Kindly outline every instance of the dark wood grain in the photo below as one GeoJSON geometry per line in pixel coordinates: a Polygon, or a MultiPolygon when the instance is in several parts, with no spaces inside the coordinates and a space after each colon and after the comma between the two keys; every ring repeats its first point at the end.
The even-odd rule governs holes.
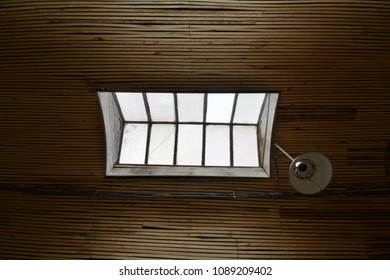
{"type": "MultiPolygon", "coordinates": [[[[389,187],[390,85],[390,1],[237,1],[233,0],[197,1],[55,1],[3,0],[0,4],[0,192],[0,258],[23,259],[77,259],[92,258],[115,259],[229,259],[244,258],[279,259],[390,259],[390,195],[349,195],[312,198],[302,197],[271,199],[210,200],[192,199],[145,199],[108,197],[48,195],[11,191],[16,188],[60,190],[174,194],[230,193],[267,193],[276,191],[275,164],[270,179],[184,178],[105,178],[105,150],[103,122],[96,92],[100,87],[113,90],[234,91],[272,90],[281,92],[273,139],[294,157],[305,151],[318,151],[328,156],[334,167],[333,180],[326,190],[333,191],[379,189],[389,187]]],[[[280,192],[293,192],[287,177],[289,159],[281,155],[278,160],[280,192]]]]}

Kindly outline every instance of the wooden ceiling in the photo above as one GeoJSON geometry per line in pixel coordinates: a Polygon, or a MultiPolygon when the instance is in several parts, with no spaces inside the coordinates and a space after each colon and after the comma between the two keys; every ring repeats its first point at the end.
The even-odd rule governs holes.
{"type": "Polygon", "coordinates": [[[0,4],[0,241],[0,258],[119,258],[123,259],[162,258],[204,259],[213,258],[321,258],[390,258],[389,140],[390,136],[390,0],[302,1],[253,1],[223,0],[175,1],[59,1],[3,0],[0,4]],[[294,192],[286,177],[290,159],[280,156],[278,162],[279,179],[277,185],[274,164],[271,179],[191,178],[105,178],[105,148],[103,124],[96,91],[103,88],[114,90],[239,91],[277,90],[281,92],[274,130],[274,140],[294,156],[306,151],[316,151],[326,154],[332,162],[335,173],[327,191],[349,193],[316,197],[224,199],[144,198],[117,197],[124,193],[153,194],[200,194],[209,193],[264,194],[275,192],[278,184],[281,193],[294,192]],[[365,191],[359,195],[350,192],[365,191]]]}

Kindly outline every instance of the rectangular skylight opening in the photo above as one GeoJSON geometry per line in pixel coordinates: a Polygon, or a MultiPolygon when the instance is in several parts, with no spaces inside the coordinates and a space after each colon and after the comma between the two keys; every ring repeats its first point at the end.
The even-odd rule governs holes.
{"type": "Polygon", "coordinates": [[[239,92],[221,93],[128,92],[99,92],[106,130],[107,150],[107,174],[114,176],[192,176],[224,176],[247,177],[268,177],[270,170],[270,143],[274,117],[279,93],[243,93],[239,92]]]}

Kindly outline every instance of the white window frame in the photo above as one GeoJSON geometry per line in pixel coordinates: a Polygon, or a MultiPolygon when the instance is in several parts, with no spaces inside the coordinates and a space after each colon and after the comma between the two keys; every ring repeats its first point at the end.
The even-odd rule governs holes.
{"type": "MultiPolygon", "coordinates": [[[[120,109],[114,96],[115,92],[109,91],[99,91],[98,94],[99,99],[104,121],[106,146],[106,176],[199,176],[222,177],[243,177],[270,178],[270,173],[271,147],[272,133],[279,94],[278,92],[265,92],[263,91],[255,93],[265,93],[262,109],[260,113],[259,124],[259,139],[260,167],[241,167],[229,166],[225,167],[205,166],[188,166],[166,165],[141,165],[119,164],[119,157],[121,145],[121,137],[124,126],[124,121],[122,118],[120,109]]],[[[247,92],[238,92],[241,93],[249,93],[247,92]]]]}

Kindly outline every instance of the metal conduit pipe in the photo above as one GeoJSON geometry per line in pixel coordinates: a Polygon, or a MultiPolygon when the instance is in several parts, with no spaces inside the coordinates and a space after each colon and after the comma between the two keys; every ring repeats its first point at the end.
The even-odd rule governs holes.
{"type": "Polygon", "coordinates": [[[298,193],[283,193],[279,192],[269,193],[246,193],[240,194],[234,193],[213,193],[191,194],[174,194],[170,193],[164,194],[148,194],[124,192],[89,191],[62,190],[46,189],[40,189],[20,187],[1,186],[0,191],[16,192],[20,193],[42,195],[65,196],[77,196],[100,197],[116,197],[139,198],[173,198],[196,199],[236,199],[259,198],[282,198],[305,197],[346,196],[344,195],[379,195],[390,194],[390,188],[376,189],[353,190],[341,191],[325,191],[317,194],[309,195],[298,193]]]}

